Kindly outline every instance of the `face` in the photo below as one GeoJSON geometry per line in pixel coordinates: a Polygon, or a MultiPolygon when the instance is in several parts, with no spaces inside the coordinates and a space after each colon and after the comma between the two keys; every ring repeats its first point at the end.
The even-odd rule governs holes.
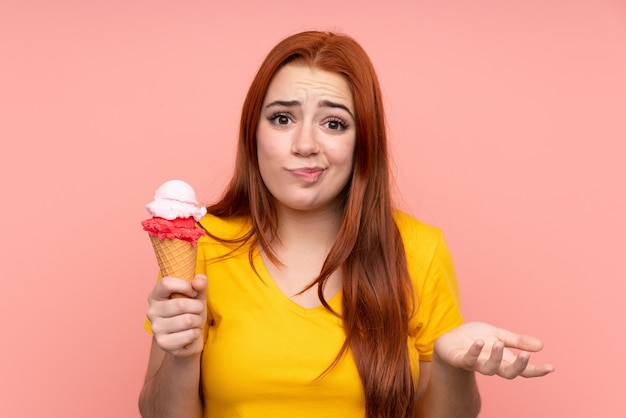
{"type": "Polygon", "coordinates": [[[256,135],[257,141],[258,163],[263,181],[273,196],[278,209],[288,209],[300,211],[316,211],[334,208],[340,194],[351,177],[356,137],[353,98],[347,81],[339,74],[300,65],[288,64],[276,73],[268,88],[261,110],[261,115],[256,135]]]}

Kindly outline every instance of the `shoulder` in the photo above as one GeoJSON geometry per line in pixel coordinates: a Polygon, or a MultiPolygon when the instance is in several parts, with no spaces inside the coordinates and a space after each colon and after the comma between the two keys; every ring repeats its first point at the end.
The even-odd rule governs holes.
{"type": "MultiPolygon", "coordinates": [[[[225,240],[236,240],[246,235],[250,230],[251,224],[248,218],[241,217],[221,218],[208,213],[198,222],[210,235],[225,240]]],[[[210,237],[204,237],[204,240],[214,240],[210,237]]]]}
{"type": "Polygon", "coordinates": [[[422,302],[437,295],[448,295],[451,300],[458,305],[459,297],[455,270],[451,254],[441,229],[427,224],[407,214],[396,210],[394,217],[404,244],[408,270],[414,284],[422,302]]]}
{"type": "Polygon", "coordinates": [[[452,258],[443,233],[441,229],[423,222],[403,212],[395,211],[394,217],[402,239],[406,256],[409,272],[413,279],[419,282],[426,280],[427,277],[438,276],[442,274],[446,276],[454,275],[454,271],[452,258]]]}
{"type": "Polygon", "coordinates": [[[411,249],[415,250],[418,249],[424,250],[436,248],[443,239],[443,234],[441,229],[426,223],[402,211],[395,210],[393,216],[398,229],[407,251],[411,249]]]}
{"type": "Polygon", "coordinates": [[[228,256],[236,256],[240,254],[247,254],[249,247],[247,238],[252,224],[246,218],[221,218],[211,214],[206,214],[198,223],[208,232],[198,240],[198,262],[201,263],[205,261],[217,259],[228,256]]]}

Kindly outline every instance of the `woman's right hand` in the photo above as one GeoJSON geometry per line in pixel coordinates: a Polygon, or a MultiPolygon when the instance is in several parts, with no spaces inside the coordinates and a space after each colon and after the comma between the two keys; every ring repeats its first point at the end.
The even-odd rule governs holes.
{"type": "Polygon", "coordinates": [[[150,321],[154,340],[161,350],[178,357],[189,357],[200,353],[203,349],[204,343],[203,338],[207,315],[206,296],[207,278],[203,275],[197,275],[191,283],[178,278],[166,276],[157,282],[149,296],[148,301],[149,305],[147,316],[150,321]],[[171,298],[172,294],[181,294],[186,297],[171,298]]]}

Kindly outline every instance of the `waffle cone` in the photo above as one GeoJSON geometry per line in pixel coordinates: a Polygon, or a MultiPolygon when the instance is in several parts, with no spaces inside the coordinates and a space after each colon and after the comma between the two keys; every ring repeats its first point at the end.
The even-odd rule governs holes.
{"type": "Polygon", "coordinates": [[[174,239],[160,239],[154,236],[150,236],[154,252],[157,259],[162,276],[172,276],[189,281],[193,280],[195,276],[197,252],[197,248],[187,241],[174,239]]]}

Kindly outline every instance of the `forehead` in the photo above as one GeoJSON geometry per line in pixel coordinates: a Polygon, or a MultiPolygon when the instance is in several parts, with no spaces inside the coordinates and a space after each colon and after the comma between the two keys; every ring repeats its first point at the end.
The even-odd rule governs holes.
{"type": "Polygon", "coordinates": [[[295,64],[288,64],[277,71],[269,85],[266,95],[266,101],[279,100],[301,100],[313,96],[318,96],[323,99],[328,99],[339,100],[344,104],[352,108],[353,99],[349,83],[343,75],[313,67],[295,64]]]}

